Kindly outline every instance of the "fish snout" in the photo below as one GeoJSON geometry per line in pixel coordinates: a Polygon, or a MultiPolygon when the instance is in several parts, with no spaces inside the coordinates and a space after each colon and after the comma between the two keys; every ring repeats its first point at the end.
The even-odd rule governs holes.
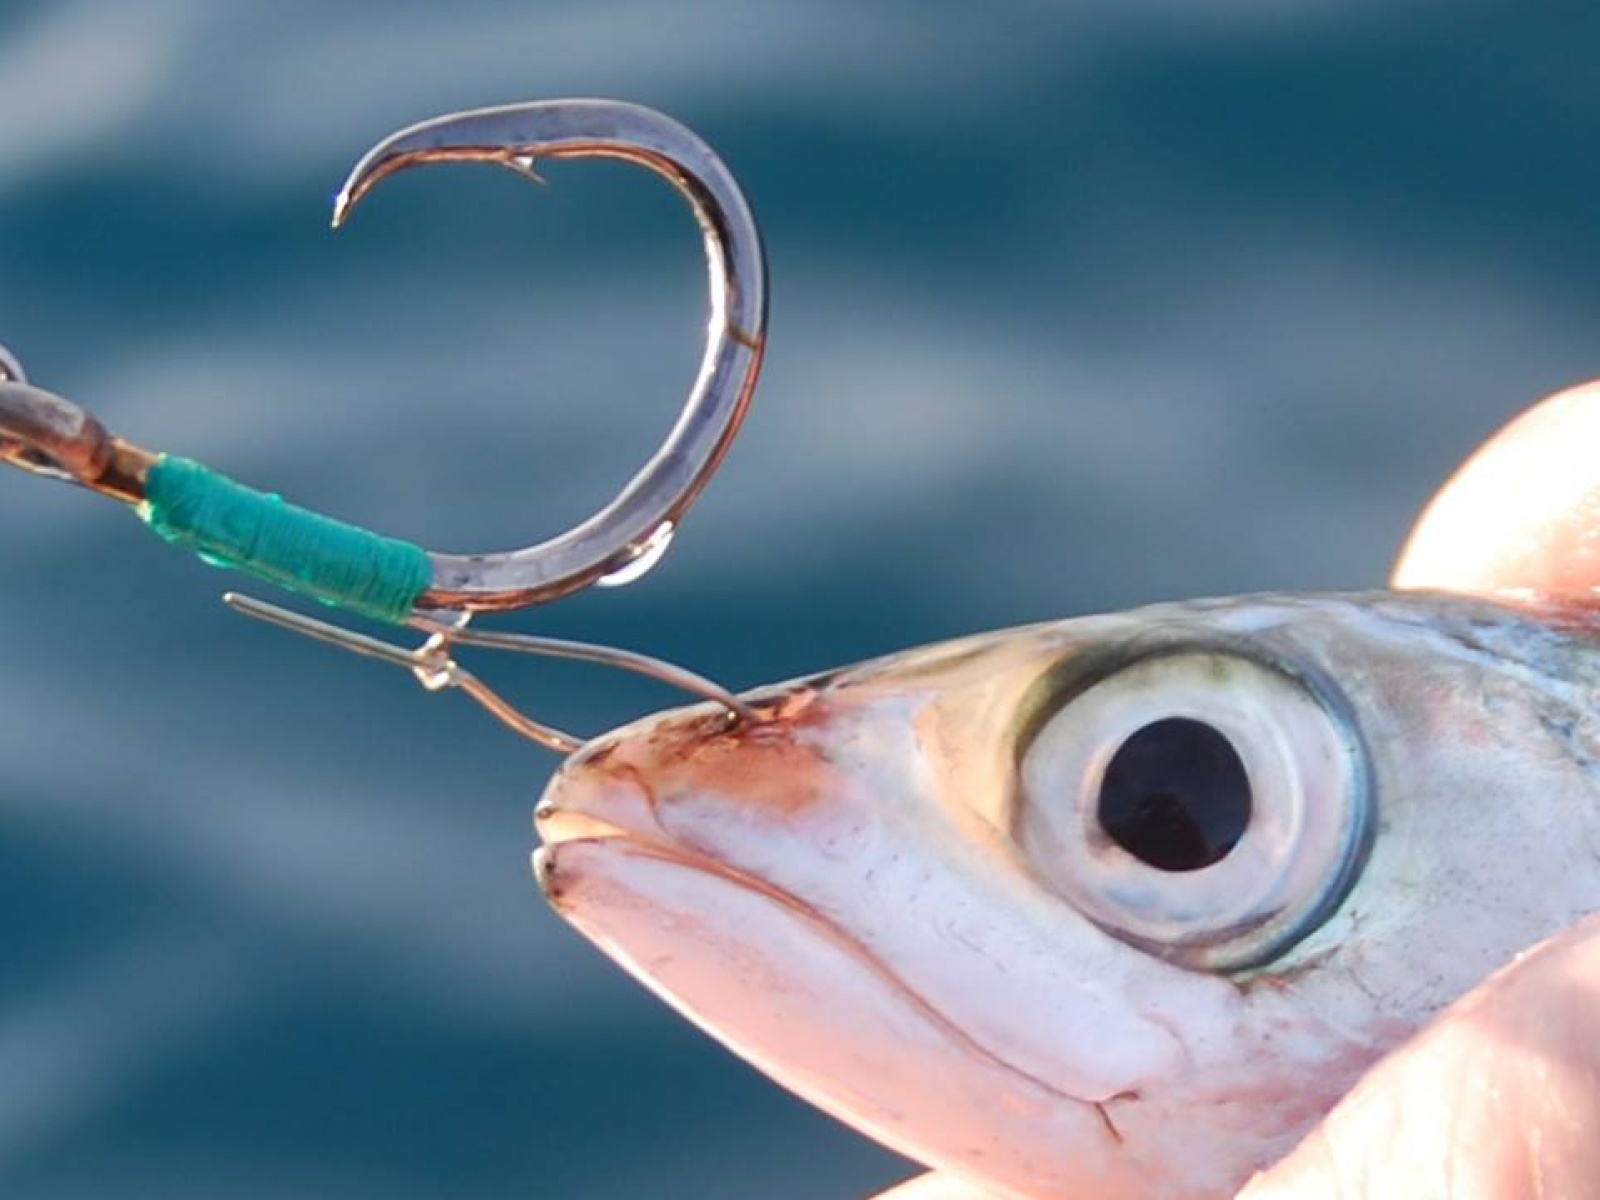
{"type": "Polygon", "coordinates": [[[751,824],[763,827],[790,821],[835,792],[838,785],[823,747],[829,740],[829,709],[813,685],[801,684],[757,697],[758,720],[734,719],[724,710],[710,704],[658,715],[595,738],[571,756],[554,775],[535,809],[535,828],[543,843],[535,858],[536,875],[550,897],[556,859],[567,844],[620,838],[664,852],[702,854],[709,850],[700,843],[708,825],[751,824]]]}

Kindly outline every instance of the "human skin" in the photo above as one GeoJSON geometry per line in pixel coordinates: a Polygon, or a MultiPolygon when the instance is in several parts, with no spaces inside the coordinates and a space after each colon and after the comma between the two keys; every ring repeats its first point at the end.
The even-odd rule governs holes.
{"type": "Polygon", "coordinates": [[[1421,1200],[1576,1200],[1600,1195],[1600,918],[1592,918],[1521,956],[1450,1009],[1415,1038],[1379,1064],[1287,1158],[1244,1189],[1244,1200],[1352,1200],[1356,1198],[1405,1197],[1421,1200]]]}
{"type": "MultiPolygon", "coordinates": [[[[1592,918],[1520,956],[1379,1064],[1286,1159],[1251,1181],[1239,1200],[1590,1200],[1600,1193],[1600,918],[1592,918]]],[[[990,1200],[988,1195],[950,1178],[929,1176],[887,1193],[878,1200],[990,1200]]]]}

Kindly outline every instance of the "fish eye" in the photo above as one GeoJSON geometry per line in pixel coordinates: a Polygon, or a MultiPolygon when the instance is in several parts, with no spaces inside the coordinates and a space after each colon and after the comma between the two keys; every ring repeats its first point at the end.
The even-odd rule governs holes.
{"type": "Polygon", "coordinates": [[[1021,749],[1011,823],[1015,838],[1042,879],[1093,921],[1122,938],[1182,964],[1216,970],[1242,969],[1273,959],[1320,924],[1350,889],[1365,853],[1371,804],[1364,752],[1345,705],[1332,689],[1247,648],[1178,646],[1130,657],[1115,669],[1065,683],[1046,682],[1043,715],[1021,749]]]}

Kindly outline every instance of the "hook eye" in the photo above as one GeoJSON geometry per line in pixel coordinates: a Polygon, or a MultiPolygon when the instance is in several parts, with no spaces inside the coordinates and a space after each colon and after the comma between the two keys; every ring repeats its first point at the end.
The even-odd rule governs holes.
{"type": "Polygon", "coordinates": [[[384,179],[408,168],[440,162],[487,162],[530,175],[538,160],[600,157],[635,163],[665,178],[686,199],[702,230],[709,277],[710,312],[702,361],[680,415],[663,444],[611,502],[593,516],[559,536],[525,548],[490,554],[429,553],[433,582],[417,600],[417,607],[466,611],[503,610],[547,602],[597,583],[624,583],[644,573],[664,552],[681,518],[719,466],[749,407],[763,355],[767,306],[764,255],[758,226],[733,176],[707,144],[685,126],[659,112],[633,104],[599,100],[557,100],[472,111],[423,122],[385,138],[359,161],[335,200],[335,227],[384,179]]]}

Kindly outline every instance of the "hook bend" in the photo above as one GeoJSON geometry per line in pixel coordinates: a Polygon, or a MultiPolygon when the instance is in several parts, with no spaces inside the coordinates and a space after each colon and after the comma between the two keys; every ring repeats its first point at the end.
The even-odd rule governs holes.
{"type": "Polygon", "coordinates": [[[538,160],[595,157],[618,159],[640,165],[665,178],[687,200],[703,232],[709,278],[710,312],[702,361],[680,417],[659,449],[607,506],[571,530],[536,545],[501,553],[457,554],[430,552],[432,583],[416,602],[418,608],[476,611],[516,608],[548,601],[651,563],[723,458],[744,417],[756,384],[764,347],[767,299],[764,253],[757,223],[732,174],[708,145],[687,127],[655,110],[624,102],[582,99],[547,101],[478,110],[421,122],[384,139],[358,162],[335,200],[335,227],[385,178],[412,167],[441,162],[488,162],[529,175],[538,160]]]}

